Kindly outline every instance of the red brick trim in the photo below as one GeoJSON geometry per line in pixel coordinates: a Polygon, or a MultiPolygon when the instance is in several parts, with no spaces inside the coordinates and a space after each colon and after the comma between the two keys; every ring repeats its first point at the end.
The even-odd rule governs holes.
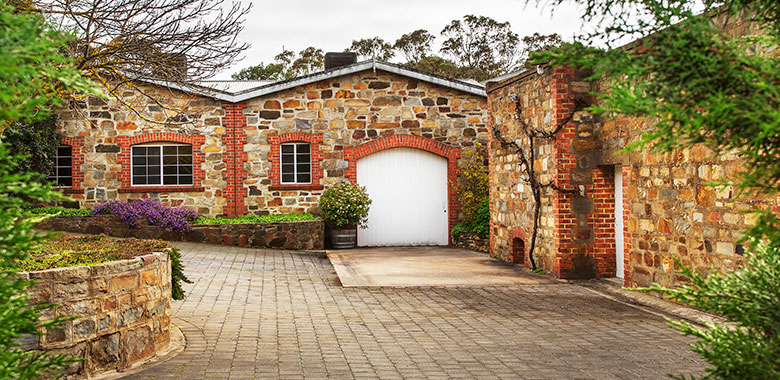
{"type": "Polygon", "coordinates": [[[523,253],[524,261],[521,265],[528,267],[530,266],[530,261],[529,252],[531,243],[528,239],[527,233],[523,227],[516,227],[509,231],[509,235],[508,246],[510,252],[508,252],[507,257],[508,261],[512,261],[514,246],[514,238],[521,238],[524,242],[524,251],[523,253]]]}
{"type": "Polygon", "coordinates": [[[593,227],[594,238],[593,255],[595,262],[595,277],[614,277],[616,273],[616,249],[615,226],[615,179],[613,166],[597,167],[593,172],[593,183],[591,187],[590,194],[593,200],[594,210],[590,222],[593,227]]]}
{"type": "Polygon", "coordinates": [[[200,150],[205,140],[204,136],[191,136],[172,133],[150,133],[133,136],[123,136],[117,137],[117,143],[121,148],[117,161],[121,164],[121,171],[119,175],[122,184],[121,193],[132,192],[170,192],[181,191],[182,188],[191,189],[186,191],[199,191],[194,189],[202,189],[201,181],[206,177],[201,165],[205,160],[205,154],[200,150]],[[150,143],[153,142],[173,142],[191,144],[193,153],[193,186],[132,186],[131,181],[131,146],[144,143],[150,143]]]}
{"type": "Polygon", "coordinates": [[[84,191],[81,187],[81,184],[84,179],[84,173],[81,166],[84,162],[84,151],[83,153],[84,140],[84,136],[77,136],[75,137],[63,137],[61,140],[61,144],[71,146],[72,150],[72,160],[71,165],[72,175],[72,183],[71,187],[61,187],[56,189],[61,191],[65,194],[80,194],[84,191]]]}
{"type": "Polygon", "coordinates": [[[183,186],[136,186],[128,188],[122,188],[117,191],[120,193],[145,193],[149,192],[158,193],[189,192],[201,192],[205,191],[205,187],[183,186]]]}
{"type": "Polygon", "coordinates": [[[222,118],[222,125],[226,128],[226,132],[221,139],[224,146],[223,159],[226,165],[226,170],[222,172],[223,177],[227,182],[227,186],[223,193],[224,193],[227,199],[227,204],[225,210],[225,214],[229,217],[235,217],[247,214],[247,208],[244,202],[244,198],[248,195],[248,189],[244,186],[244,182],[248,175],[244,165],[247,161],[247,155],[244,151],[244,146],[247,141],[247,136],[245,130],[247,123],[246,117],[243,114],[243,110],[246,106],[242,103],[224,103],[223,106],[227,114],[222,118]]]}
{"type": "Polygon", "coordinates": [[[271,151],[268,158],[272,165],[271,175],[270,176],[272,183],[268,190],[320,190],[324,187],[320,183],[321,178],[323,178],[323,171],[321,167],[321,162],[324,156],[320,149],[320,145],[323,141],[323,134],[309,134],[298,132],[293,132],[281,135],[270,135],[268,139],[271,146],[271,151]],[[311,184],[281,184],[280,171],[280,145],[288,142],[306,142],[310,144],[311,148],[311,184]]]}
{"type": "MultiPolygon", "coordinates": [[[[553,198],[554,233],[555,257],[553,264],[553,274],[559,278],[571,278],[576,276],[572,260],[580,247],[576,247],[572,239],[572,231],[576,224],[576,220],[571,208],[571,201],[573,195],[555,190],[553,198]]],[[[553,144],[553,153],[555,164],[553,171],[553,179],[556,185],[563,189],[573,189],[570,179],[570,170],[576,168],[575,156],[571,153],[571,141],[575,136],[576,123],[568,122],[559,132],[553,144]]],[[[557,125],[568,117],[575,107],[572,95],[569,90],[569,81],[574,78],[574,68],[556,65],[553,69],[551,84],[551,95],[553,103],[551,125],[557,125]]]]}
{"type": "Polygon", "coordinates": [[[458,221],[458,212],[459,208],[457,203],[456,192],[454,185],[457,181],[457,161],[461,154],[461,148],[450,146],[434,140],[418,136],[410,135],[394,135],[367,142],[356,147],[345,148],[344,158],[348,161],[349,165],[345,172],[345,176],[353,183],[357,183],[357,160],[371,154],[387,149],[403,147],[424,150],[448,159],[448,220],[449,224],[448,229],[448,238],[449,244],[453,244],[450,231],[458,221]]]}
{"type": "Polygon", "coordinates": [[[631,166],[626,165],[622,167],[623,178],[622,176],[623,214],[623,222],[624,226],[623,231],[624,255],[624,286],[631,286],[632,270],[630,259],[630,253],[632,249],[631,231],[629,227],[629,222],[631,215],[630,207],[631,197],[629,190],[632,179],[632,170],[631,166]]]}

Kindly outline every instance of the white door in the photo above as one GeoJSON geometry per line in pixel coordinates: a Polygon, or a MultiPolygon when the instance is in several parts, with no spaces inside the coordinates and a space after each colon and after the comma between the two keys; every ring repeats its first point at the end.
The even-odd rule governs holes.
{"type": "Polygon", "coordinates": [[[615,225],[616,255],[616,277],[620,278],[624,278],[624,238],[623,201],[623,184],[622,167],[616,164],[615,169],[615,209],[615,225]]]}
{"type": "Polygon", "coordinates": [[[368,228],[358,230],[358,245],[367,246],[448,245],[447,159],[425,151],[409,148],[394,148],[377,152],[357,160],[357,183],[365,186],[372,201],[368,218],[368,228]]]}

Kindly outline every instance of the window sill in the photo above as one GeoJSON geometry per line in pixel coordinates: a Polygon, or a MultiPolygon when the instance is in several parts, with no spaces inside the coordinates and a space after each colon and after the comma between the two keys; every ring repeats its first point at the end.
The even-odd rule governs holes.
{"type": "Polygon", "coordinates": [[[63,187],[55,187],[52,189],[56,191],[60,191],[64,194],[80,194],[84,192],[84,189],[79,188],[63,187]]]}
{"type": "Polygon", "coordinates": [[[320,184],[275,184],[268,187],[268,191],[274,191],[295,190],[320,190],[324,189],[324,186],[320,184]]]}
{"type": "Polygon", "coordinates": [[[136,187],[128,187],[118,189],[119,193],[161,193],[184,192],[202,192],[205,190],[204,187],[189,186],[140,186],[136,187]]]}

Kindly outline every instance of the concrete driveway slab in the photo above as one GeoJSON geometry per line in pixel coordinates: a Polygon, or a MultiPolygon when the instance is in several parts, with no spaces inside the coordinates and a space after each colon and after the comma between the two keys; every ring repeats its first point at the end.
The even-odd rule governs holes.
{"type": "Polygon", "coordinates": [[[559,283],[554,280],[528,273],[516,266],[493,259],[484,254],[457,248],[445,247],[381,247],[379,248],[362,248],[347,250],[328,250],[327,254],[344,287],[414,287],[437,286],[488,286],[511,285],[537,285],[559,283]]]}

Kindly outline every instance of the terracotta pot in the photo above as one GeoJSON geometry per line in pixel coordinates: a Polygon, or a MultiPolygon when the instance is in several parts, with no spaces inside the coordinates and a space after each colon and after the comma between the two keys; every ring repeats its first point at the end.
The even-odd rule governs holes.
{"type": "Polygon", "coordinates": [[[357,233],[357,229],[348,227],[344,229],[339,229],[331,228],[329,234],[331,245],[334,249],[350,249],[356,247],[357,233]]]}

